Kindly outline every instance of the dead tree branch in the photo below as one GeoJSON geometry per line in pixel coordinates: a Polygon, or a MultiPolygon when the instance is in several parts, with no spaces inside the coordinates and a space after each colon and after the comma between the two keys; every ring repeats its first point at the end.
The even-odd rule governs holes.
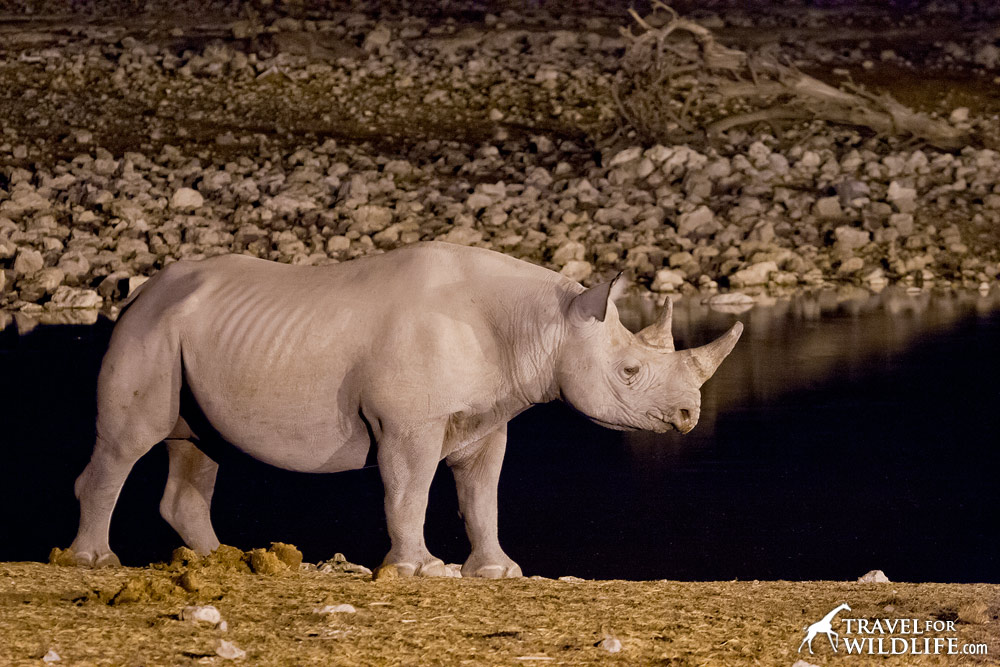
{"type": "Polygon", "coordinates": [[[646,18],[629,9],[638,30],[620,28],[628,43],[613,93],[622,118],[648,141],[676,143],[700,134],[705,141],[734,128],[778,121],[820,120],[837,124],[868,128],[878,134],[914,139],[942,149],[956,149],[970,142],[966,133],[947,122],[908,108],[887,95],[876,95],[850,84],[837,88],[805,74],[770,54],[751,55],[718,43],[710,30],[681,16],[659,0],[653,0],[654,13],[646,18]]]}

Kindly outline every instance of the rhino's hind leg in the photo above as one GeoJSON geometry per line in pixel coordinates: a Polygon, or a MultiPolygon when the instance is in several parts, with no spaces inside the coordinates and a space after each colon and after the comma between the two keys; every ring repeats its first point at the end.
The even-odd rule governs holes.
{"type": "Polygon", "coordinates": [[[130,460],[121,456],[112,445],[98,436],[90,462],[75,482],[75,492],[80,504],[80,521],[78,533],[70,548],[77,565],[85,567],[119,566],[120,562],[110,548],[108,540],[111,515],[124,481],[138,457],[130,460]]]}
{"type": "Polygon", "coordinates": [[[156,444],[157,439],[142,445],[133,442],[123,446],[98,436],[90,462],[75,482],[75,491],[80,503],[80,522],[77,535],[70,548],[77,565],[85,567],[120,566],[120,561],[110,548],[109,535],[111,516],[123,485],[129,473],[138,459],[156,444]]]}
{"type": "Polygon", "coordinates": [[[125,480],[137,460],[170,434],[178,420],[181,377],[181,362],[178,343],[171,336],[155,329],[146,330],[142,319],[130,319],[131,309],[117,325],[103,362],[98,383],[97,438],[91,460],[75,483],[75,491],[80,503],[80,525],[71,548],[78,565],[94,567],[120,564],[109,544],[109,532],[112,513],[125,480]]]}
{"type": "Polygon", "coordinates": [[[467,534],[472,548],[471,553],[461,569],[463,577],[501,578],[522,576],[520,567],[503,552],[498,541],[497,520],[497,491],[500,472],[506,446],[507,429],[506,424],[490,434],[447,457],[447,463],[451,467],[456,483],[460,510],[464,518],[467,534]]]}
{"type": "Polygon", "coordinates": [[[166,440],[169,454],[169,474],[160,506],[161,514],[180,536],[187,546],[203,556],[217,549],[220,543],[211,524],[210,509],[218,468],[218,464],[196,447],[190,439],[176,439],[172,437],[166,440]]]}
{"type": "Polygon", "coordinates": [[[403,576],[450,576],[444,563],[429,552],[424,541],[424,523],[430,486],[438,464],[444,435],[444,424],[418,429],[402,429],[386,428],[378,439],[378,462],[385,491],[385,509],[391,548],[377,574],[390,567],[403,576]]]}

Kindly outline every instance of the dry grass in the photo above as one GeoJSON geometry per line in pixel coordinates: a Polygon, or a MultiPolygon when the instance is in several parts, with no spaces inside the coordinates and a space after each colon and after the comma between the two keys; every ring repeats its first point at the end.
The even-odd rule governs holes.
{"type": "MultiPolygon", "coordinates": [[[[1000,664],[1000,585],[919,584],[862,584],[838,582],[661,582],[516,580],[498,581],[460,579],[372,581],[366,576],[294,571],[267,577],[225,568],[201,568],[198,573],[212,583],[193,593],[174,586],[185,569],[167,566],[90,571],[32,563],[0,563],[0,665],[34,664],[51,647],[63,657],[62,665],[164,665],[226,662],[214,655],[214,641],[223,636],[247,652],[247,665],[307,664],[365,665],[380,664],[588,664],[595,663],[692,665],[791,664],[802,655],[795,653],[805,626],[817,620],[839,602],[848,601],[854,618],[954,619],[959,642],[988,643],[989,657],[962,663],[962,656],[904,656],[888,659],[851,656],[850,665],[1000,664]],[[226,633],[177,620],[182,607],[191,603],[216,604],[230,626],[226,633]],[[108,604],[123,587],[144,588],[136,583],[155,582],[146,589],[171,591],[156,601],[108,604]],[[357,614],[315,615],[314,608],[342,603],[355,605],[357,614]],[[621,639],[623,650],[611,655],[596,645],[608,634],[621,639]]],[[[817,640],[811,662],[824,663],[832,656],[829,646],[817,640]]]]}

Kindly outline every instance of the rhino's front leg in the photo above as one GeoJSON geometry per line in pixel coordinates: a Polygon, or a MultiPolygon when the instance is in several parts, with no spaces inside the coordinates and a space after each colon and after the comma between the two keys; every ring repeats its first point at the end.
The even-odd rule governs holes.
{"type": "Polygon", "coordinates": [[[385,509],[391,548],[379,570],[391,567],[401,576],[450,576],[444,562],[430,554],[424,541],[424,524],[430,486],[440,458],[445,429],[444,424],[419,429],[396,428],[390,425],[383,425],[383,431],[378,440],[378,462],[385,492],[385,509]]]}
{"type": "Polygon", "coordinates": [[[497,493],[499,477],[506,446],[507,428],[506,424],[474,443],[448,456],[447,461],[455,477],[460,509],[465,521],[466,530],[472,547],[471,554],[462,567],[462,577],[502,578],[522,576],[520,567],[504,553],[499,544],[497,526],[497,493]]]}

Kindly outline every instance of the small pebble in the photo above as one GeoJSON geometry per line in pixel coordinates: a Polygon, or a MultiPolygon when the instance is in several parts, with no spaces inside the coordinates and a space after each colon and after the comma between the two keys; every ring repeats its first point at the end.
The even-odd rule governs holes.
{"type": "Polygon", "coordinates": [[[214,627],[219,625],[222,621],[222,616],[218,609],[210,604],[205,606],[188,606],[183,609],[180,614],[180,619],[184,621],[188,621],[210,625],[214,627]]]}
{"type": "Polygon", "coordinates": [[[356,608],[349,604],[340,604],[336,605],[327,605],[323,607],[314,609],[314,614],[323,615],[343,613],[351,614],[356,613],[356,608]]]}
{"type": "Polygon", "coordinates": [[[215,644],[215,653],[222,658],[232,660],[242,659],[246,656],[246,652],[227,640],[222,639],[218,639],[215,644]]]}
{"type": "Polygon", "coordinates": [[[857,581],[859,583],[887,583],[890,581],[883,571],[879,570],[873,570],[860,577],[857,581]]]}
{"type": "Polygon", "coordinates": [[[619,639],[612,637],[605,637],[600,643],[600,648],[601,648],[609,653],[619,653],[622,649],[622,645],[619,639]]]}

